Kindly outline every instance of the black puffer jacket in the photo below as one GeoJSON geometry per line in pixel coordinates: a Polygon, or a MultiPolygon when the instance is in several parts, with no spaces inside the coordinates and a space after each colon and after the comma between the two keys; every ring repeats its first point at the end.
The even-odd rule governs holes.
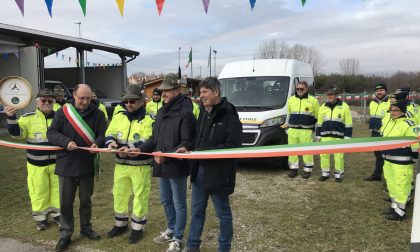
{"type": "MultiPolygon", "coordinates": [[[[82,138],[76,131],[65,116],[62,107],[56,113],[53,121],[47,131],[47,137],[52,144],[62,147],[65,150],[58,151],[57,154],[55,174],[66,177],[93,176],[94,174],[94,158],[95,154],[82,150],[67,151],[66,149],[70,141],[74,141],[79,147],[89,147],[82,138]]],[[[94,104],[90,104],[86,110],[82,112],[78,111],[85,121],[94,132],[96,137],[95,142],[99,147],[104,147],[105,133],[107,125],[105,120],[104,113],[97,108],[94,104]]],[[[74,105],[74,99],[71,103],[74,105]]]]}
{"type": "MultiPolygon", "coordinates": [[[[151,152],[155,151],[170,152],[174,152],[179,148],[184,147],[189,150],[193,150],[193,140],[195,133],[195,129],[196,121],[192,112],[192,104],[190,99],[180,94],[167,104],[164,104],[161,109],[157,113],[152,135],[145,143],[140,146],[141,152],[151,152]]],[[[153,177],[187,177],[190,173],[190,165],[188,160],[183,160],[171,158],[166,158],[164,162],[160,164],[154,162],[153,167],[153,177]]]]}
{"type": "MultiPolygon", "coordinates": [[[[197,126],[195,144],[194,150],[223,149],[230,148],[237,148],[242,146],[242,125],[235,107],[224,98],[222,98],[220,103],[214,105],[210,113],[206,112],[202,105],[200,109],[200,115],[197,122],[197,126]]],[[[204,189],[207,194],[220,194],[225,195],[234,193],[236,174],[236,159],[206,159],[192,162],[191,182],[193,183],[197,175],[199,166],[204,167],[204,189]]]]}

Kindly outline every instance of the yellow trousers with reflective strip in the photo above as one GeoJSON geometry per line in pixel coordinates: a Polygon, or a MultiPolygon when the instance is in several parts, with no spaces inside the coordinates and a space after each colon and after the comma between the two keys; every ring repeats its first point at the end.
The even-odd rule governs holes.
{"type": "MultiPolygon", "coordinates": [[[[345,173],[344,172],[344,153],[335,153],[334,156],[334,162],[335,172],[339,174],[345,173]]],[[[330,169],[330,154],[320,154],[320,162],[321,168],[323,173],[329,173],[330,169]]],[[[322,137],[320,142],[325,142],[329,141],[340,140],[340,138],[326,137],[322,137]]],[[[340,177],[342,176],[337,176],[340,177]]]]}
{"type": "Polygon", "coordinates": [[[413,171],[413,165],[411,164],[407,165],[403,165],[395,164],[385,160],[383,168],[384,176],[391,199],[397,203],[404,205],[406,204],[410,195],[412,187],[413,171]]]}
{"type": "MultiPolygon", "coordinates": [[[[299,129],[289,128],[288,131],[288,144],[292,144],[307,143],[313,142],[313,131],[309,129],[299,129]]],[[[290,169],[298,169],[299,167],[299,160],[298,156],[289,156],[288,160],[290,169]]],[[[306,167],[307,166],[313,167],[313,155],[303,155],[303,161],[306,167]]]]}
{"type": "Polygon", "coordinates": [[[47,166],[37,166],[27,163],[27,183],[32,206],[33,216],[35,221],[41,221],[47,219],[47,214],[50,213],[55,216],[59,215],[60,204],[59,201],[59,187],[58,176],[54,174],[55,168],[55,163],[47,166]]]}
{"type": "Polygon", "coordinates": [[[133,215],[138,218],[144,217],[148,212],[148,206],[151,183],[151,177],[152,169],[150,165],[134,166],[116,164],[114,174],[114,183],[113,187],[114,203],[114,210],[117,215],[128,215],[128,205],[131,194],[133,193],[133,215]]]}

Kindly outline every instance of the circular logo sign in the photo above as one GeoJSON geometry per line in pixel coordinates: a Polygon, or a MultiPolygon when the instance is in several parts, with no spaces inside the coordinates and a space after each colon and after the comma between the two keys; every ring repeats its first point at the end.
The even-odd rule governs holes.
{"type": "Polygon", "coordinates": [[[0,102],[7,106],[14,107],[12,108],[20,109],[26,107],[31,102],[32,96],[32,89],[30,83],[26,79],[19,77],[15,76],[11,76],[5,78],[0,81],[0,102]]]}

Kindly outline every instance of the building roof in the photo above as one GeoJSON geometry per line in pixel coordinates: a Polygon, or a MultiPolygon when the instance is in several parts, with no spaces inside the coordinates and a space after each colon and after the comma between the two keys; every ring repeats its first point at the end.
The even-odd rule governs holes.
{"type": "Polygon", "coordinates": [[[56,51],[64,49],[68,47],[74,47],[80,49],[91,51],[93,49],[95,49],[117,54],[120,56],[131,57],[139,56],[139,52],[123,48],[102,43],[86,39],[63,35],[42,31],[11,25],[0,23],[0,35],[6,35],[19,37],[23,43],[33,46],[37,43],[44,47],[45,46],[56,48],[55,52],[56,51]]]}

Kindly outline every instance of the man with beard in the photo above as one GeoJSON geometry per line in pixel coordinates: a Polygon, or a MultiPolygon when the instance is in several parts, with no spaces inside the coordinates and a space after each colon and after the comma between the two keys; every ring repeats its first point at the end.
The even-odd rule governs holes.
{"type": "MultiPolygon", "coordinates": [[[[158,110],[152,136],[143,144],[140,147],[141,152],[151,152],[155,151],[184,153],[193,149],[193,143],[196,121],[192,112],[192,104],[189,98],[185,97],[181,92],[181,87],[176,74],[172,73],[166,75],[162,83],[159,87],[162,92],[163,104],[162,108],[158,110]]],[[[187,183],[187,178],[190,173],[190,164],[187,160],[154,156],[153,176],[158,178],[160,197],[161,203],[164,209],[167,221],[167,227],[161,234],[152,240],[158,244],[169,242],[169,247],[166,252],[177,252],[181,250],[183,236],[187,220],[187,203],[186,199],[187,183]]]]}
{"type": "MultiPolygon", "coordinates": [[[[306,81],[301,81],[296,84],[296,93],[288,101],[288,111],[289,115],[288,130],[288,144],[308,143],[313,141],[313,132],[315,129],[319,107],[318,100],[314,97],[308,94],[308,85],[306,81]]],[[[304,165],[302,178],[307,179],[310,177],[314,164],[313,155],[304,155],[303,158],[304,165]]],[[[299,156],[288,156],[290,172],[289,177],[293,178],[298,175],[299,163],[299,156]]]]}
{"type": "MultiPolygon", "coordinates": [[[[382,124],[382,120],[386,114],[389,109],[390,105],[389,98],[387,94],[387,88],[386,84],[380,83],[375,86],[375,99],[370,102],[369,108],[370,112],[369,128],[372,137],[377,137],[381,136],[380,131],[382,124]]],[[[380,151],[376,151],[374,152],[376,159],[375,168],[371,176],[365,178],[365,181],[382,181],[382,176],[384,161],[382,155],[380,151]]]]}
{"type": "Polygon", "coordinates": [[[128,153],[118,153],[116,156],[116,163],[114,173],[114,183],[113,187],[115,220],[115,225],[107,234],[110,239],[122,234],[128,230],[129,213],[129,209],[128,205],[131,194],[133,194],[133,204],[131,218],[131,233],[129,237],[129,244],[137,243],[147,222],[148,206],[151,182],[151,169],[152,157],[143,155],[137,156],[132,156],[128,151],[143,143],[151,136],[154,120],[151,115],[147,114],[144,107],[144,96],[141,92],[142,90],[139,85],[130,85],[127,89],[126,93],[122,98],[126,107],[126,111],[118,113],[113,117],[106,132],[106,144],[108,148],[114,148],[128,153]]]}

